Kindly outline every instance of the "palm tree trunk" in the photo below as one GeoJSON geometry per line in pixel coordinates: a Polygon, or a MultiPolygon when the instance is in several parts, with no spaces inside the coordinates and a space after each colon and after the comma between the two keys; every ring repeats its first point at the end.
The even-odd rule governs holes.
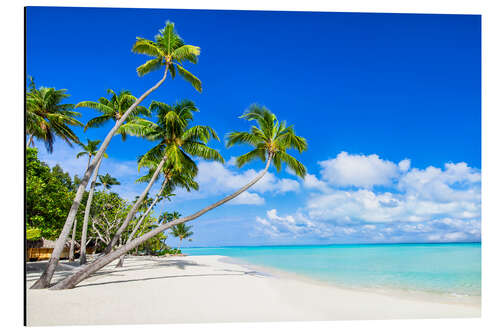
{"type": "Polygon", "coordinates": [[[128,213],[125,219],[115,234],[105,250],[104,254],[108,254],[116,243],[121,235],[125,230],[132,219],[141,205],[144,199],[150,190],[157,178],[162,169],[164,164],[166,161],[166,154],[159,164],[149,183],[128,213]]]}
{"type": "Polygon", "coordinates": [[[189,216],[175,220],[158,227],[135,239],[114,251],[101,257],[85,267],[79,270],[72,275],[62,280],[49,289],[57,290],[74,288],[79,283],[88,277],[92,274],[137,246],[170,228],[178,224],[194,220],[211,210],[233,199],[248,189],[265,176],[272,160],[272,155],[269,156],[264,170],[246,185],[234,193],[199,211],[189,216]]]}
{"type": "MultiPolygon", "coordinates": [[[[133,239],[139,228],[154,206],[155,206],[159,199],[168,181],[168,177],[167,179],[166,177],[162,185],[153,202],[148,208],[146,212],[142,215],[140,219],[135,226],[128,238],[126,244],[127,244],[133,239]]],[[[122,267],[124,262],[125,255],[121,255],[119,263],[115,266],[118,267],[122,267]]]]}
{"type": "MultiPolygon", "coordinates": [[[[99,170],[103,157],[101,159],[98,163],[96,167],[95,171],[92,177],[91,185],[89,190],[89,194],[86,205],[83,223],[82,230],[81,243],[82,245],[80,251],[80,265],[84,265],[87,261],[86,254],[86,243],[87,237],[88,221],[89,219],[91,206],[97,178],[98,176],[99,170]]],[[[90,164],[90,158],[89,161],[90,164]]]]}
{"type": "Polygon", "coordinates": [[[76,233],[77,221],[77,219],[75,219],[73,223],[73,226],[71,243],[70,247],[68,260],[71,262],[75,261],[74,260],[74,249],[76,233]]]}
{"type": "Polygon", "coordinates": [[[144,99],[161,85],[166,79],[168,71],[168,67],[167,65],[164,74],[160,81],[159,81],[132,104],[119,120],[115,124],[113,128],[108,133],[94,159],[87,169],[82,179],[62,230],[57,240],[49,262],[45,270],[41,276],[31,287],[31,289],[39,289],[48,287],[53,276],[65,243],[78,209],[87,185],[91,176],[96,168],[98,162],[102,157],[115,133],[124,122],[130,114],[144,99]]]}
{"type": "Polygon", "coordinates": [[[33,140],[34,136],[35,135],[31,134],[29,140],[27,144],[27,148],[31,145],[33,144],[33,140]]]}
{"type": "Polygon", "coordinates": [[[177,253],[175,254],[179,255],[180,251],[181,243],[182,243],[182,239],[180,236],[179,241],[179,246],[177,250],[177,253]]]}

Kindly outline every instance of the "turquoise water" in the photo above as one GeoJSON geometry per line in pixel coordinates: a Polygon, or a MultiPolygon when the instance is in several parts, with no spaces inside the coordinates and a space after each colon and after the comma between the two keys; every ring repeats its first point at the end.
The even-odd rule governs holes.
{"type": "Polygon", "coordinates": [[[347,287],[380,288],[388,288],[476,296],[481,295],[481,243],[463,243],[461,244],[388,244],[364,245],[284,246],[236,247],[204,248],[186,248],[182,251],[191,255],[221,255],[240,259],[252,264],[269,267],[298,274],[326,282],[330,282],[347,287]]]}

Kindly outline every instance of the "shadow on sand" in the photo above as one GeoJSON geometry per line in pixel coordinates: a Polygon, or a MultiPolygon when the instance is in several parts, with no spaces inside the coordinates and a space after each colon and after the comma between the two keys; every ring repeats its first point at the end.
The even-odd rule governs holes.
{"type": "MultiPolygon", "coordinates": [[[[111,276],[115,277],[126,276],[126,274],[119,274],[128,271],[140,271],[162,267],[174,267],[183,270],[190,266],[202,267],[207,265],[201,265],[187,259],[179,259],[163,260],[148,258],[133,258],[127,258],[125,266],[120,268],[114,268],[115,262],[111,263],[106,267],[92,275],[92,277],[101,276],[111,276]]],[[[157,277],[150,277],[134,279],[127,279],[114,281],[85,283],[75,288],[81,288],[101,285],[142,281],[162,279],[208,276],[224,276],[247,275],[262,277],[266,276],[256,271],[246,271],[225,269],[221,269],[224,273],[172,275],[157,277]]],[[[56,269],[56,273],[53,285],[71,275],[80,268],[86,266],[80,266],[78,262],[68,262],[66,261],[59,264],[56,269]]],[[[42,262],[27,262],[27,282],[31,282],[37,280],[39,275],[46,268],[48,261],[42,262]]]]}

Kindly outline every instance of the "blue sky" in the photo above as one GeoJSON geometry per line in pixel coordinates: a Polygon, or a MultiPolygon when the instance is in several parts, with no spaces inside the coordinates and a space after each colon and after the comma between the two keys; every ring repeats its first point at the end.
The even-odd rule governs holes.
{"type": "MultiPolygon", "coordinates": [[[[148,58],[130,52],[136,36],[152,39],[167,19],[175,22],[177,30],[187,43],[201,46],[200,63],[189,67],[203,82],[203,93],[199,94],[181,79],[169,80],[143,104],[158,100],[170,103],[191,98],[200,109],[195,122],[213,126],[222,137],[231,130],[246,130],[249,124],[237,117],[253,102],[265,105],[281,119],[295,125],[297,133],[308,139],[309,149],[299,157],[309,170],[304,181],[284,171],[278,174],[273,170],[267,178],[234,203],[219,208],[194,222],[193,246],[383,242],[480,241],[481,137],[481,17],[473,15],[433,15],[220,11],[67,8],[31,8],[27,10],[27,73],[35,77],[37,84],[69,89],[71,103],[100,98],[110,88],[116,91],[128,88],[138,97],[161,77],[160,72],[138,78],[134,69],[148,58]]],[[[230,158],[248,151],[247,147],[224,148],[223,142],[213,144],[229,162],[224,165],[200,162],[200,192],[193,194],[179,193],[172,202],[161,204],[157,212],[175,209],[187,215],[243,185],[263,165],[254,163],[240,170],[233,166],[230,158]]],[[[137,183],[136,156],[145,152],[153,144],[134,137],[124,142],[116,137],[108,148],[109,159],[103,165],[103,172],[109,171],[123,183],[116,191],[131,199],[143,189],[137,183]]],[[[52,156],[41,149],[40,156],[51,165],[57,163],[72,173],[82,174],[86,162],[73,159],[77,151],[59,141],[52,156]]],[[[100,129],[77,132],[81,138],[102,139],[111,125],[100,129]]],[[[97,115],[92,110],[82,109],[82,123],[97,115]]]]}

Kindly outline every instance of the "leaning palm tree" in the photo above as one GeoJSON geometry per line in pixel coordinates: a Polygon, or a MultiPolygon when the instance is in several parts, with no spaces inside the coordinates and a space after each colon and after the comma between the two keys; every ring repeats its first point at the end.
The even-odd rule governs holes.
{"type": "Polygon", "coordinates": [[[188,169],[196,169],[195,163],[189,155],[207,160],[224,162],[222,156],[215,150],[205,144],[211,139],[219,140],[215,131],[211,127],[198,125],[189,127],[190,123],[193,119],[193,113],[198,111],[194,103],[186,100],[171,106],[161,102],[153,101],[149,109],[157,112],[157,123],[142,119],[123,125],[119,132],[142,137],[152,141],[159,141],[157,145],[147,152],[139,161],[139,169],[152,161],[159,161],[155,170],[148,184],[130,211],[104,252],[109,254],[136,213],[144,198],[148,193],[168,160],[172,170],[179,172],[188,169]]]}
{"type": "Polygon", "coordinates": [[[37,90],[34,80],[30,77],[29,91],[26,94],[26,132],[29,136],[27,147],[34,144],[34,138],[38,138],[44,142],[48,152],[52,153],[55,137],[57,136],[67,142],[71,147],[73,143],[79,143],[79,139],[69,126],[82,126],[84,125],[73,117],[79,117],[81,113],[73,112],[74,104],[63,104],[62,100],[67,98],[71,95],[66,94],[66,89],[57,90],[53,88],[42,87],[37,90]]]}
{"type": "Polygon", "coordinates": [[[184,238],[188,238],[193,235],[193,232],[189,230],[191,230],[192,226],[188,226],[184,223],[180,223],[172,227],[171,233],[174,237],[178,237],[179,239],[179,245],[177,250],[177,254],[179,254],[181,245],[184,238]]]}
{"type": "MultiPolygon", "coordinates": [[[[96,168],[92,177],[91,183],[87,200],[85,210],[83,223],[81,236],[80,257],[80,265],[86,264],[86,246],[87,238],[88,224],[92,202],[96,184],[98,174],[102,160],[102,158],[97,164],[96,168]]],[[[99,140],[93,140],[95,141],[88,140],[88,145],[82,145],[84,151],[80,152],[77,157],[88,155],[89,159],[87,168],[89,167],[92,157],[96,155],[98,150],[98,147],[101,141],[99,140]]],[[[104,152],[103,157],[107,158],[107,154],[104,152]]],[[[76,223],[74,223],[74,227],[73,233],[75,233],[75,227],[76,223]]]]}
{"type": "Polygon", "coordinates": [[[237,144],[247,144],[254,148],[250,152],[237,158],[237,165],[242,166],[257,158],[265,162],[265,168],[247,184],[234,193],[191,215],[165,223],[146,233],[114,251],[98,259],[91,264],[56,284],[52,289],[65,289],[72,288],[92,274],[127,252],[153,237],[181,223],[192,221],[219,206],[233,199],[250,188],[266,175],[271,163],[275,166],[278,171],[282,169],[282,164],[286,164],[295,174],[302,178],[306,175],[306,168],[296,159],[287,153],[289,149],[296,149],[301,153],[307,149],[307,143],[305,138],[296,135],[293,126],[287,127],[285,122],[279,122],[274,114],[264,107],[252,105],[241,118],[251,121],[256,121],[257,125],[252,127],[249,132],[234,132],[228,135],[227,147],[237,144]]]}
{"type": "MultiPolygon", "coordinates": [[[[148,205],[148,207],[146,211],[135,225],[133,230],[129,235],[126,244],[130,242],[134,238],[143,222],[149,215],[151,211],[160,200],[164,198],[170,199],[174,190],[179,187],[183,188],[188,192],[199,189],[199,184],[194,179],[197,173],[196,164],[187,164],[182,172],[175,170],[172,165],[168,164],[164,164],[162,172],[164,177],[161,187],[152,203],[148,205]]],[[[153,176],[159,161],[151,161],[150,168],[148,174],[139,178],[136,182],[149,182],[153,176]]],[[[116,267],[122,267],[124,262],[124,254],[120,259],[116,267]]]]}
{"type": "Polygon", "coordinates": [[[94,159],[85,173],[82,179],[62,230],[57,240],[49,262],[41,277],[31,286],[32,289],[47,288],[49,285],[54,273],[72,224],[75,217],[84,192],[90,178],[103,154],[107,148],[112,138],[131,113],[145,98],[162,85],[166,78],[169,71],[175,76],[175,69],[177,69],[180,75],[190,83],[196,90],[201,91],[201,85],[200,80],[190,73],[182,66],[185,61],[193,63],[197,63],[197,58],[200,53],[200,47],[189,45],[185,45],[182,39],[177,33],[174,28],[174,24],[167,21],[165,27],[159,31],[159,34],[155,37],[155,41],[151,41],[143,38],[138,38],[132,49],[133,52],[152,56],[155,57],[137,68],[138,75],[141,76],[159,69],[164,69],[162,78],[152,87],[140,96],[127,110],[108,133],[94,159]]]}

